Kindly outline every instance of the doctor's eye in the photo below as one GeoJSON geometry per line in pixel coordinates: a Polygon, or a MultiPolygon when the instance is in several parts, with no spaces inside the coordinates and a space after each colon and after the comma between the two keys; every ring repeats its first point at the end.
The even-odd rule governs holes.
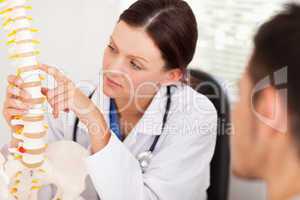
{"type": "Polygon", "coordinates": [[[116,50],[110,43],[107,47],[113,52],[116,52],[116,50]]]}
{"type": "Polygon", "coordinates": [[[133,61],[130,62],[130,63],[132,67],[136,70],[142,70],[142,68],[133,61]]]}

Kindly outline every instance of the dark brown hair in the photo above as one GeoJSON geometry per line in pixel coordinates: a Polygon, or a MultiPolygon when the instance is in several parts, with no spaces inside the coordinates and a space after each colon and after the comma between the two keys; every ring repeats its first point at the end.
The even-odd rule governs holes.
{"type": "MultiPolygon", "coordinates": [[[[254,40],[255,47],[248,70],[253,83],[255,83],[267,76],[271,77],[275,72],[287,67],[287,77],[288,77],[286,85],[282,86],[288,90],[288,100],[289,124],[292,131],[296,137],[299,145],[300,143],[300,66],[300,6],[296,4],[288,4],[284,10],[269,21],[261,26],[254,40]]],[[[276,77],[279,78],[285,78],[283,77],[276,77]]]]}
{"type": "Polygon", "coordinates": [[[198,35],[197,24],[196,19],[192,10],[188,4],[182,0],[138,0],[122,13],[119,19],[131,26],[136,27],[144,27],[146,31],[160,50],[165,63],[166,69],[182,68],[184,72],[188,65],[192,60],[195,52],[198,35]]]}

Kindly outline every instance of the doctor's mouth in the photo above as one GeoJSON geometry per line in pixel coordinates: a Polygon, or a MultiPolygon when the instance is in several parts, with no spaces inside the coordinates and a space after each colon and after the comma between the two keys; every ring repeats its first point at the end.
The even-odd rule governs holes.
{"type": "Polygon", "coordinates": [[[123,87],[123,86],[112,79],[110,78],[108,78],[105,74],[104,79],[104,84],[106,84],[108,86],[112,88],[118,88],[116,87],[121,88],[123,87]]]}

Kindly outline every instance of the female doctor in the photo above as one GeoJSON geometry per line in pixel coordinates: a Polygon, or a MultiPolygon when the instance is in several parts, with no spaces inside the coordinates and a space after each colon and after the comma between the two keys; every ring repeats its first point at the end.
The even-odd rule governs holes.
{"type": "MultiPolygon", "coordinates": [[[[210,162],[214,151],[216,137],[217,115],[213,106],[206,97],[196,92],[183,81],[186,69],[193,57],[195,50],[198,36],[196,19],[191,9],[187,3],[181,0],[139,0],[122,13],[115,27],[105,51],[103,62],[103,84],[89,91],[77,86],[56,68],[44,65],[38,67],[53,76],[57,82],[57,87],[52,89],[44,88],[42,90],[53,110],[48,119],[50,141],[66,139],[72,139],[90,149],[91,155],[87,158],[86,162],[90,179],[90,183],[83,195],[84,199],[121,200],[204,200],[209,183],[210,162]]],[[[8,87],[4,110],[4,116],[9,123],[13,116],[25,113],[31,107],[21,100],[30,98],[22,88],[22,80],[18,77],[12,75],[8,77],[8,83],[18,86],[14,88],[8,87]]]]}

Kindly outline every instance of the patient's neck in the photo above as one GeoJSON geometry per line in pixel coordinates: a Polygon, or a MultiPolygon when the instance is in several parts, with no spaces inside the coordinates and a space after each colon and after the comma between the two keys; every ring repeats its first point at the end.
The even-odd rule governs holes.
{"type": "Polygon", "coordinates": [[[268,171],[266,179],[267,183],[268,196],[268,200],[294,200],[295,197],[300,197],[300,160],[294,155],[290,154],[286,155],[282,157],[282,156],[278,155],[278,160],[277,164],[273,163],[270,167],[268,171]]]}

